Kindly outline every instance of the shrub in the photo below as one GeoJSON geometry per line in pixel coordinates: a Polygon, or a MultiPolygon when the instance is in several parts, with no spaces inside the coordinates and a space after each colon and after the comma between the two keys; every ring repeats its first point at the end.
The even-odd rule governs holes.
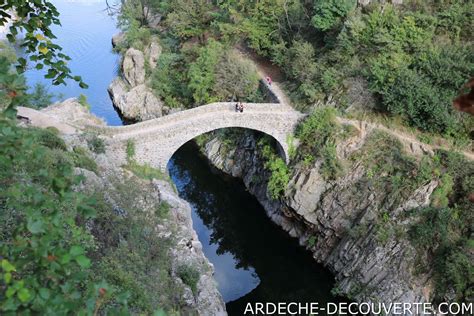
{"type": "Polygon", "coordinates": [[[337,157],[336,152],[335,142],[339,133],[344,134],[342,129],[335,121],[336,115],[335,108],[326,107],[315,110],[303,121],[298,125],[296,135],[301,141],[299,153],[301,159],[310,163],[313,161],[308,158],[311,156],[322,159],[321,170],[321,174],[328,179],[333,179],[337,177],[342,170],[342,166],[337,157]]]}
{"type": "Polygon", "coordinates": [[[193,266],[189,265],[182,265],[178,267],[177,272],[178,277],[182,280],[184,284],[188,285],[191,289],[194,295],[197,295],[197,285],[200,278],[200,274],[198,270],[196,270],[193,266]]]}
{"type": "Polygon", "coordinates": [[[40,83],[36,83],[34,87],[32,92],[28,94],[28,101],[27,105],[35,109],[39,109],[44,108],[52,104],[52,100],[55,96],[54,94],[50,93],[49,92],[48,88],[44,85],[40,83]]]}
{"type": "Polygon", "coordinates": [[[332,28],[340,22],[341,18],[345,17],[348,13],[356,7],[357,1],[355,0],[315,0],[314,2],[315,14],[312,19],[314,27],[322,31],[326,31],[332,28]]]}
{"type": "Polygon", "coordinates": [[[78,102],[84,107],[89,110],[90,110],[91,107],[89,103],[88,102],[87,98],[84,94],[80,94],[79,99],[78,97],[78,102]]]}
{"type": "Polygon", "coordinates": [[[32,134],[37,142],[51,149],[57,149],[65,151],[67,150],[67,147],[64,141],[58,134],[59,133],[57,129],[51,128],[44,129],[40,128],[32,128],[30,129],[34,132],[32,134]]]}
{"type": "Polygon", "coordinates": [[[190,65],[188,73],[189,81],[189,87],[193,93],[193,97],[196,103],[201,104],[205,104],[217,101],[217,98],[212,94],[216,79],[215,75],[216,71],[216,67],[223,54],[223,45],[216,41],[210,40],[208,44],[199,50],[199,55],[195,61],[190,65]]]}
{"type": "Polygon", "coordinates": [[[127,161],[131,161],[134,159],[135,155],[135,145],[134,141],[129,139],[126,144],[126,151],[127,161]]]}
{"type": "Polygon", "coordinates": [[[191,103],[192,95],[187,85],[186,73],[187,69],[183,66],[184,62],[183,58],[180,54],[164,52],[159,57],[158,63],[151,76],[152,80],[151,85],[155,94],[161,98],[167,106],[175,108],[183,105],[188,105],[191,103]]]}
{"type": "Polygon", "coordinates": [[[231,51],[228,52],[222,57],[217,65],[215,76],[215,82],[213,88],[213,94],[221,101],[239,100],[251,102],[261,102],[258,95],[259,81],[256,68],[252,62],[243,58],[235,52],[231,51]]]}
{"type": "Polygon", "coordinates": [[[98,171],[98,167],[95,161],[90,157],[85,148],[77,146],[73,148],[72,158],[73,156],[74,165],[77,167],[89,170],[90,171],[97,173],[98,171]]]}
{"type": "Polygon", "coordinates": [[[264,167],[270,172],[270,176],[268,180],[267,190],[270,195],[271,199],[276,199],[283,195],[290,179],[290,172],[284,160],[277,155],[274,151],[271,146],[268,138],[262,138],[259,143],[260,152],[265,161],[264,167]]]}
{"type": "Polygon", "coordinates": [[[96,303],[100,305],[99,287],[109,288],[105,285],[96,287],[89,280],[91,262],[86,253],[92,246],[92,237],[85,229],[77,224],[75,219],[87,220],[95,213],[89,198],[73,191],[73,185],[78,184],[78,178],[73,175],[72,165],[68,160],[63,149],[58,149],[56,141],[50,142],[51,130],[39,135],[43,142],[46,138],[48,147],[37,141],[39,134],[39,130],[19,128],[13,123],[3,117],[0,121],[0,181],[2,188],[0,192],[0,244],[2,280],[0,281],[1,313],[6,314],[26,313],[31,314],[47,314],[92,313],[96,303]]]}
{"type": "Polygon", "coordinates": [[[91,134],[93,135],[88,136],[87,142],[89,149],[93,152],[97,154],[100,154],[105,153],[105,143],[103,139],[99,138],[100,137],[95,134],[91,134]]]}

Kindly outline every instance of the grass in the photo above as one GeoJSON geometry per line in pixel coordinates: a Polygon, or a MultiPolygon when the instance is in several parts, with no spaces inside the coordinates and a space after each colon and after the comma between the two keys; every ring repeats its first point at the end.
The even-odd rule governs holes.
{"type": "Polygon", "coordinates": [[[191,289],[194,295],[198,294],[197,293],[197,284],[199,280],[200,276],[200,274],[198,270],[192,266],[190,265],[180,265],[177,270],[177,274],[184,284],[188,285],[191,289]]]}
{"type": "Polygon", "coordinates": [[[97,154],[101,154],[105,153],[105,144],[104,140],[100,138],[97,134],[91,134],[87,136],[87,142],[89,149],[93,152],[97,154]]]}

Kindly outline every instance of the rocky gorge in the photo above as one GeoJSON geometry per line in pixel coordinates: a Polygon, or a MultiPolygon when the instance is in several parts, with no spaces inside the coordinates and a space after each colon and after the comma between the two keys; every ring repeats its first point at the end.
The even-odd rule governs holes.
{"type": "MultiPolygon", "coordinates": [[[[162,301],[174,300],[173,304],[190,314],[209,315],[225,315],[225,307],[213,277],[213,268],[202,252],[202,246],[192,226],[191,211],[189,204],[178,196],[173,185],[166,176],[149,178],[145,177],[129,166],[118,163],[116,158],[105,150],[91,150],[91,140],[97,144],[107,140],[102,136],[97,136],[91,131],[91,127],[100,127],[106,124],[93,115],[75,99],[69,99],[61,103],[54,104],[40,111],[24,108],[19,108],[19,116],[23,118],[25,126],[32,126],[57,130],[71,151],[92,157],[93,161],[88,163],[86,167],[74,169],[76,174],[82,176],[83,180],[77,188],[78,191],[90,194],[103,194],[106,206],[113,210],[109,215],[99,213],[98,218],[88,223],[88,229],[92,231],[99,244],[103,241],[113,240],[113,227],[107,228],[107,222],[113,223],[121,219],[131,223],[135,220],[142,218],[152,225],[147,233],[152,235],[148,238],[156,239],[167,246],[151,246],[150,251],[164,251],[164,257],[148,266],[138,280],[143,287],[155,293],[150,293],[159,306],[162,301]],[[190,284],[189,275],[183,272],[183,267],[197,271],[199,277],[190,284]],[[162,288],[158,283],[163,282],[163,274],[170,273],[170,289],[162,288]],[[169,263],[160,263],[164,258],[169,258],[169,263]]],[[[115,272],[111,278],[122,284],[128,281],[115,272]]],[[[115,247],[113,241],[111,245],[100,246],[106,253],[115,247]]],[[[128,243],[126,235],[121,237],[119,243],[128,243]]],[[[146,225],[140,229],[148,229],[146,225]]],[[[126,256],[122,260],[127,261],[126,256]]]]}
{"type": "MultiPolygon", "coordinates": [[[[202,152],[213,166],[227,174],[242,179],[249,192],[256,197],[265,210],[269,218],[292,236],[299,239],[301,245],[311,251],[315,260],[327,267],[334,273],[337,281],[334,293],[361,302],[385,303],[396,302],[411,302],[415,303],[432,302],[434,295],[435,283],[428,256],[420,256],[408,237],[408,232],[418,218],[407,216],[412,210],[429,206],[432,200],[432,193],[441,185],[439,180],[434,178],[403,194],[392,189],[390,185],[378,183],[377,178],[384,179],[391,176],[386,174],[372,174],[370,163],[353,157],[361,156],[379,141],[384,141],[385,137],[376,138],[384,133],[370,124],[351,125],[352,134],[336,144],[337,158],[344,162],[344,173],[334,179],[327,179],[321,171],[322,159],[317,160],[308,166],[300,161],[291,165],[291,179],[282,198],[276,199],[271,197],[267,188],[271,174],[267,169],[259,148],[260,135],[248,130],[237,137],[226,139],[214,133],[199,141],[202,152]]],[[[109,90],[116,106],[131,119],[141,121],[151,117],[150,105],[154,104],[154,109],[162,108],[160,115],[167,114],[166,108],[158,103],[134,102],[120,101],[116,96],[123,95],[128,86],[136,85],[145,91],[149,89],[144,84],[145,59],[150,57],[148,48],[144,54],[130,47],[125,54],[122,63],[123,79],[115,79],[109,90]],[[133,104],[133,111],[127,112],[127,103],[133,104]]],[[[416,141],[401,139],[400,148],[401,154],[419,161],[426,157],[432,157],[434,151],[416,141]]]]}

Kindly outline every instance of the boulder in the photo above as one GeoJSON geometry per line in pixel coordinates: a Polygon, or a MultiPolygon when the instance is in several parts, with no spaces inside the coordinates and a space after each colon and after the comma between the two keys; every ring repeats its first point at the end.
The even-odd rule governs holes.
{"type": "Polygon", "coordinates": [[[122,43],[125,39],[125,34],[124,32],[120,32],[112,36],[112,45],[114,48],[122,43]]]}
{"type": "Polygon", "coordinates": [[[141,84],[129,90],[129,92],[126,85],[121,78],[116,78],[107,89],[116,108],[118,108],[122,116],[127,119],[138,121],[142,121],[151,119],[162,116],[163,112],[163,106],[161,102],[145,84],[141,84]]]}
{"type": "Polygon", "coordinates": [[[129,48],[125,54],[122,64],[122,72],[125,79],[130,85],[130,86],[135,87],[144,83],[145,81],[145,61],[144,54],[140,51],[133,48],[129,48]]]}
{"type": "Polygon", "coordinates": [[[153,11],[153,10],[146,6],[145,5],[144,10],[145,14],[147,23],[150,28],[154,29],[158,28],[159,25],[162,19],[162,15],[153,11]]]}
{"type": "Polygon", "coordinates": [[[161,46],[159,45],[157,41],[152,41],[147,47],[145,50],[145,54],[146,56],[151,69],[154,69],[156,66],[159,58],[161,54],[162,50],[161,46]]]}

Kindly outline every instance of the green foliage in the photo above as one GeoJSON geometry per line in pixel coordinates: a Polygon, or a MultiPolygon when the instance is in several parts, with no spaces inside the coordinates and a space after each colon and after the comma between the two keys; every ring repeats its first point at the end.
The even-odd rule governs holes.
{"type": "Polygon", "coordinates": [[[432,205],[436,207],[447,207],[449,203],[448,197],[451,193],[452,192],[454,183],[452,177],[447,173],[441,177],[440,182],[438,186],[432,194],[431,198],[432,200],[432,205]]]}
{"type": "Polygon", "coordinates": [[[218,63],[224,52],[224,47],[218,41],[211,40],[207,45],[199,50],[199,55],[195,62],[190,65],[188,73],[189,81],[189,87],[193,92],[193,99],[199,104],[204,104],[218,101],[217,97],[212,94],[213,89],[216,81],[216,68],[218,63]]]}
{"type": "Polygon", "coordinates": [[[259,102],[258,90],[259,86],[259,79],[256,68],[252,62],[243,58],[236,53],[231,51],[226,53],[217,64],[215,72],[215,82],[213,88],[213,93],[217,98],[217,99],[222,101],[239,100],[251,102],[259,102]]]}
{"type": "Polygon", "coordinates": [[[89,149],[93,152],[97,154],[100,154],[105,153],[105,141],[95,134],[92,134],[87,137],[87,142],[89,149]]]}
{"type": "Polygon", "coordinates": [[[271,199],[277,199],[283,195],[290,180],[290,172],[284,160],[276,154],[268,139],[263,137],[259,143],[260,152],[265,161],[264,167],[270,172],[270,176],[268,180],[267,190],[270,195],[271,199]]]}
{"type": "Polygon", "coordinates": [[[169,179],[167,175],[158,169],[154,168],[147,164],[140,164],[135,161],[132,160],[126,165],[124,167],[132,172],[138,177],[142,179],[149,180],[157,179],[162,180],[167,180],[169,179]]]}
{"type": "Polygon", "coordinates": [[[2,253],[0,291],[0,310],[5,314],[17,312],[47,314],[55,313],[92,312],[100,297],[92,284],[88,283],[91,262],[86,253],[93,244],[91,236],[85,229],[77,224],[76,219],[86,220],[93,216],[94,210],[88,198],[73,191],[72,187],[81,180],[73,175],[72,164],[57,141],[50,142],[51,132],[42,133],[35,129],[24,129],[16,127],[13,122],[2,117],[0,121],[0,181],[2,188],[0,192],[0,232],[0,253],[2,253]]]}
{"type": "Polygon", "coordinates": [[[157,65],[152,74],[152,80],[151,85],[156,95],[163,99],[165,104],[170,107],[177,108],[183,105],[189,105],[192,96],[187,85],[186,71],[183,67],[184,62],[183,58],[180,54],[164,52],[160,56],[157,65]]]}
{"type": "Polygon", "coordinates": [[[327,31],[335,26],[340,23],[341,18],[344,18],[349,12],[355,8],[357,3],[356,0],[315,0],[314,2],[315,14],[312,19],[312,22],[315,27],[316,28],[322,31],[327,31]]]}
{"type": "Polygon", "coordinates": [[[31,130],[35,132],[32,134],[36,142],[51,149],[58,149],[63,151],[67,151],[67,147],[63,139],[58,135],[59,133],[57,129],[52,127],[44,129],[40,128],[31,128],[31,130]]]}
{"type": "Polygon", "coordinates": [[[197,284],[199,280],[200,276],[200,275],[199,271],[194,268],[193,266],[189,265],[180,265],[177,270],[177,274],[184,284],[188,285],[191,289],[196,296],[197,292],[197,284]]]}
{"type": "Polygon", "coordinates": [[[299,155],[301,159],[310,162],[315,160],[308,158],[311,156],[315,158],[321,158],[322,162],[320,171],[323,176],[329,179],[334,179],[341,173],[342,167],[337,157],[336,152],[335,142],[339,133],[342,128],[335,122],[336,113],[334,108],[325,107],[317,109],[298,125],[296,135],[300,140],[299,155]]]}
{"type": "Polygon", "coordinates": [[[211,2],[204,0],[175,0],[170,7],[170,12],[167,17],[166,23],[170,28],[172,33],[180,38],[185,39],[196,37],[203,41],[203,36],[209,30],[213,17],[212,18],[213,7],[211,2]]]}
{"type": "Polygon", "coordinates": [[[72,157],[75,166],[81,168],[97,173],[98,171],[98,167],[96,163],[89,155],[86,149],[82,147],[77,146],[73,148],[72,157]]]}
{"type": "MultiPolygon", "coordinates": [[[[179,300],[182,291],[171,275],[172,265],[170,258],[169,250],[176,242],[171,238],[163,237],[156,233],[156,226],[165,224],[162,219],[166,216],[165,212],[153,212],[154,202],[146,203],[142,201],[153,201],[157,198],[150,186],[145,185],[135,177],[126,177],[122,179],[111,179],[113,185],[104,192],[96,191],[97,209],[97,215],[92,224],[92,231],[96,239],[96,249],[91,255],[95,263],[93,267],[96,276],[103,277],[117,292],[128,293],[127,300],[131,313],[151,315],[159,308],[164,308],[167,312],[180,308],[176,305],[179,300]],[[106,200],[105,195],[114,201],[113,208],[106,200]]],[[[115,305],[118,297],[114,296],[103,305],[107,307],[115,305]]],[[[166,202],[160,201],[160,210],[166,202]]]]}
{"type": "Polygon", "coordinates": [[[312,248],[315,246],[317,239],[317,237],[315,236],[311,236],[309,237],[307,242],[309,247],[312,248]]]}
{"type": "Polygon", "coordinates": [[[79,104],[89,110],[90,110],[91,107],[89,103],[88,102],[87,98],[84,94],[80,94],[79,98],[78,99],[79,104]]]}
{"type": "MultiPolygon", "coordinates": [[[[61,52],[62,48],[51,41],[56,38],[51,30],[51,25],[60,25],[59,17],[59,13],[55,6],[49,1],[42,0],[31,2],[27,2],[19,0],[9,0],[4,2],[0,10],[0,26],[5,26],[9,19],[13,19],[11,11],[16,14],[6,36],[10,43],[14,43],[18,41],[17,35],[22,34],[21,48],[23,47],[31,62],[35,63],[35,69],[42,69],[46,67],[47,71],[46,78],[52,79],[54,85],[65,84],[65,79],[71,79],[79,83],[82,88],[87,88],[87,86],[82,80],[80,76],[72,76],[72,75],[67,63],[71,58],[61,52]]],[[[21,72],[25,71],[27,67],[27,60],[22,57],[18,59],[17,69],[21,72]]]]}
{"type": "Polygon", "coordinates": [[[126,151],[127,161],[131,161],[134,159],[135,155],[135,143],[134,141],[129,139],[126,144],[126,151]]]}
{"type": "Polygon", "coordinates": [[[49,92],[48,88],[44,85],[40,83],[37,83],[34,87],[32,92],[28,95],[29,100],[28,105],[29,106],[36,109],[40,109],[48,106],[52,104],[52,100],[55,95],[50,93],[49,92]]]}
{"type": "Polygon", "coordinates": [[[0,56],[0,112],[10,112],[10,116],[14,116],[12,112],[16,106],[21,105],[26,103],[27,97],[25,79],[23,76],[18,74],[16,70],[12,69],[12,64],[6,57],[0,56]]]}
{"type": "Polygon", "coordinates": [[[420,261],[428,257],[434,272],[436,286],[435,299],[439,301],[444,300],[447,294],[454,290],[457,300],[465,300],[472,296],[472,283],[474,279],[474,269],[472,261],[468,259],[467,255],[472,244],[471,235],[471,229],[474,222],[474,208],[469,200],[469,194],[474,191],[474,164],[459,154],[448,152],[438,152],[431,162],[431,168],[436,170],[436,174],[441,175],[438,186],[432,194],[431,206],[412,210],[411,215],[419,219],[410,227],[409,234],[412,243],[418,251],[420,261]]]}

